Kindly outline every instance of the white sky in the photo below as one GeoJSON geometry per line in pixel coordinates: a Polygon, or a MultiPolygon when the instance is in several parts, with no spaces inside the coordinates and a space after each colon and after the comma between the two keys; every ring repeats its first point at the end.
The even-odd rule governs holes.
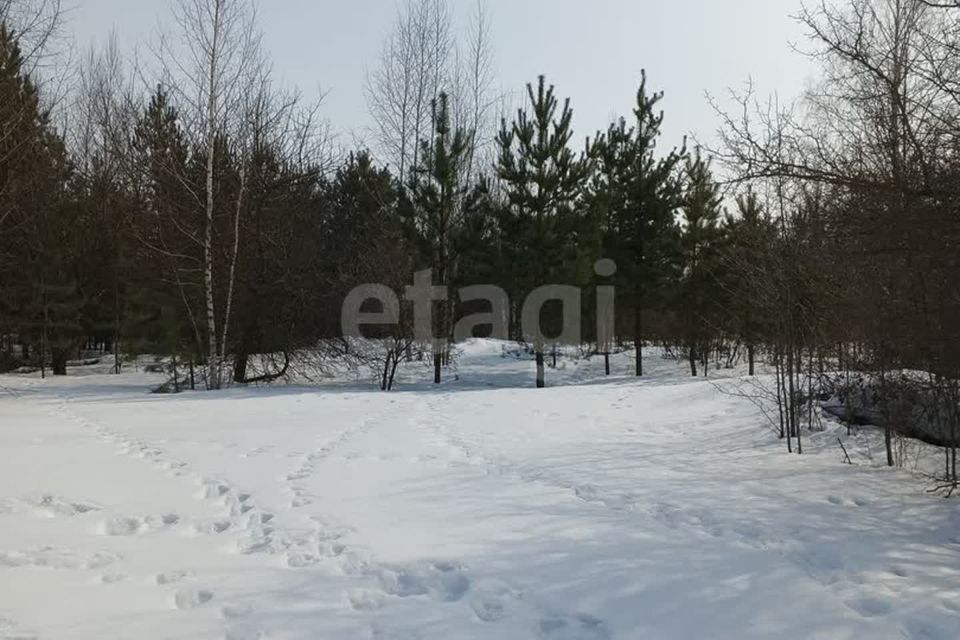
{"type": "MultiPolygon", "coordinates": [[[[810,62],[791,50],[791,44],[803,44],[803,30],[789,17],[799,9],[801,0],[485,0],[492,19],[498,82],[503,91],[517,93],[543,72],[562,97],[571,96],[577,140],[605,127],[614,115],[630,113],[642,68],[647,70],[649,88],[665,91],[665,145],[678,144],[684,134],[693,133],[709,141],[719,122],[705,99],[706,92],[723,98],[728,87],[741,87],[750,77],[763,95],[778,91],[783,103],[798,95],[811,75],[810,62]]],[[[398,4],[395,0],[277,0],[260,2],[261,26],[279,78],[313,96],[321,87],[328,93],[323,112],[348,145],[354,135],[364,140],[370,122],[363,94],[365,73],[376,64],[383,40],[395,20],[398,4]]],[[[168,19],[168,0],[78,0],[67,17],[81,47],[103,41],[114,27],[124,48],[131,51],[168,19]]],[[[473,0],[450,0],[460,25],[465,28],[473,0]]]]}

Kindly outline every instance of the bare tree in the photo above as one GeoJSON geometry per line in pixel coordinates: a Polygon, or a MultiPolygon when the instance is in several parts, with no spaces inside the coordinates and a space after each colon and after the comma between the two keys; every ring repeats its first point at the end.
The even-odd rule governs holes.
{"type": "Polygon", "coordinates": [[[454,123],[470,133],[470,140],[467,165],[464,174],[467,182],[475,182],[481,167],[492,165],[494,160],[494,142],[497,128],[497,108],[501,100],[494,90],[495,75],[491,29],[491,18],[482,0],[477,0],[470,22],[465,43],[458,54],[460,71],[455,77],[465,80],[466,86],[453,89],[454,108],[459,112],[459,122],[454,123]]]}
{"type": "MultiPolygon", "coordinates": [[[[219,319],[216,308],[218,290],[214,278],[214,257],[216,252],[215,223],[218,139],[242,141],[248,132],[244,109],[252,80],[257,77],[255,70],[262,63],[260,34],[256,27],[256,6],[248,0],[179,0],[174,7],[174,15],[180,38],[179,47],[171,48],[169,42],[163,43],[161,60],[174,82],[180,102],[187,107],[188,121],[197,139],[202,140],[202,150],[206,160],[203,248],[204,258],[203,271],[208,369],[208,387],[215,389],[221,386],[225,342],[219,340],[218,326],[225,337],[229,319],[229,302],[219,319]]],[[[225,284],[228,300],[232,294],[234,268],[225,284]]],[[[239,223],[234,225],[234,255],[238,245],[239,223]]],[[[237,216],[242,207],[242,188],[235,210],[237,216]]]]}
{"type": "Polygon", "coordinates": [[[455,54],[456,48],[451,15],[445,0],[410,0],[400,11],[393,31],[385,41],[378,65],[368,76],[365,89],[369,110],[375,124],[374,134],[385,160],[393,165],[401,184],[405,184],[410,172],[417,162],[420,150],[419,142],[429,131],[433,104],[441,91],[446,91],[454,74],[455,54]]]}

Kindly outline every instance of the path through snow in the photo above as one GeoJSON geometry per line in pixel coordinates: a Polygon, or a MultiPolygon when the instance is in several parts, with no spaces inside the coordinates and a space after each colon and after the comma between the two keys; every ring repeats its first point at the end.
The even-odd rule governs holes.
{"type": "Polygon", "coordinates": [[[954,504],[925,495],[922,484],[903,473],[839,464],[833,433],[811,438],[807,457],[787,456],[750,404],[703,381],[689,381],[673,363],[658,362],[650,379],[595,379],[598,362],[550,373],[564,385],[545,390],[497,388],[522,377],[530,364],[501,358],[498,345],[478,341],[463,354],[458,382],[439,388],[415,383],[392,395],[357,387],[255,389],[161,397],[144,393],[154,378],[136,374],[47,380],[0,376],[0,543],[0,640],[205,638],[294,640],[322,638],[610,640],[624,638],[879,638],[949,640],[960,637],[960,512],[954,504]]]}

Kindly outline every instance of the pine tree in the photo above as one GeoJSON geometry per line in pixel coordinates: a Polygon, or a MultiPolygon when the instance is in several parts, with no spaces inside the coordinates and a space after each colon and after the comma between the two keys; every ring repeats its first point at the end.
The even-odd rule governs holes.
{"type": "Polygon", "coordinates": [[[764,270],[768,267],[766,256],[769,247],[773,245],[775,231],[765,216],[764,209],[753,189],[736,197],[737,216],[727,215],[724,221],[724,234],[726,238],[723,259],[724,272],[726,279],[723,287],[728,299],[727,307],[728,323],[732,331],[746,347],[749,373],[752,377],[755,373],[756,348],[763,333],[761,317],[763,313],[758,304],[762,295],[761,282],[764,270]]]}
{"type": "Polygon", "coordinates": [[[673,149],[663,157],[656,154],[664,113],[656,109],[663,93],[647,94],[645,73],[643,73],[634,111],[635,124],[629,128],[624,118],[611,125],[605,134],[599,134],[591,146],[591,155],[598,165],[591,191],[592,199],[601,219],[604,255],[617,263],[617,286],[633,315],[632,335],[636,349],[635,372],[637,376],[643,375],[642,348],[644,336],[642,318],[644,310],[663,305],[666,290],[675,277],[677,230],[674,215],[681,201],[681,182],[678,178],[678,168],[686,154],[685,149],[673,149]]]}
{"type": "MultiPolygon", "coordinates": [[[[469,158],[471,134],[461,128],[451,129],[448,96],[441,92],[433,106],[433,137],[420,141],[420,150],[409,188],[409,195],[412,206],[411,226],[414,243],[435,273],[434,279],[437,286],[448,287],[454,276],[457,246],[454,241],[462,226],[466,209],[470,208],[470,188],[463,183],[469,158]]],[[[441,383],[441,369],[452,333],[453,305],[449,300],[442,304],[433,329],[434,384],[441,383]]]]}
{"type": "MultiPolygon", "coordinates": [[[[185,137],[179,123],[179,116],[163,86],[158,86],[134,129],[134,164],[137,169],[135,184],[142,205],[139,215],[134,216],[131,223],[144,255],[151,257],[148,269],[138,269],[134,276],[137,282],[136,306],[143,308],[151,297],[157,310],[176,300],[182,307],[188,333],[185,341],[193,342],[197,357],[205,351],[200,329],[199,270],[202,261],[197,242],[202,230],[201,221],[195,210],[196,194],[200,193],[190,173],[190,155],[185,137]]],[[[144,312],[139,311],[132,329],[144,331],[144,312]]],[[[162,329],[158,326],[150,329],[151,342],[157,342],[162,329]]],[[[155,323],[166,322],[157,314],[147,314],[155,323]]],[[[138,336],[126,336],[131,341],[138,336]]]]}
{"type": "Polygon", "coordinates": [[[67,194],[69,167],[63,140],[49,124],[49,115],[42,107],[38,90],[24,70],[22,57],[17,41],[4,24],[0,23],[0,179],[0,297],[7,309],[8,319],[0,318],[0,333],[5,323],[24,339],[41,343],[35,351],[43,368],[52,344],[56,349],[56,373],[65,373],[66,356],[75,345],[77,327],[70,311],[83,306],[74,275],[75,237],[70,234],[70,221],[63,216],[70,211],[67,194]]]}
{"type": "Polygon", "coordinates": [[[711,160],[702,158],[699,149],[685,161],[685,175],[686,185],[683,203],[684,226],[680,242],[680,252],[683,271],[678,298],[678,313],[686,338],[691,374],[697,377],[697,361],[702,358],[706,367],[707,343],[716,316],[717,272],[720,262],[720,253],[722,240],[721,213],[722,198],[719,187],[714,180],[710,168],[711,160]]]}
{"type": "MultiPolygon", "coordinates": [[[[507,259],[516,274],[510,294],[514,304],[538,286],[557,282],[570,274],[570,251],[577,239],[566,232],[576,227],[577,212],[591,165],[583,154],[576,154],[569,146],[573,134],[571,124],[573,114],[568,98],[560,109],[552,85],[547,87],[545,77],[540,75],[537,88],[528,83],[529,111],[519,109],[513,124],[503,120],[498,138],[499,154],[497,174],[504,184],[508,206],[504,223],[504,240],[507,244],[507,259]]],[[[536,359],[538,388],[544,387],[544,344],[533,344],[536,359]]]]}

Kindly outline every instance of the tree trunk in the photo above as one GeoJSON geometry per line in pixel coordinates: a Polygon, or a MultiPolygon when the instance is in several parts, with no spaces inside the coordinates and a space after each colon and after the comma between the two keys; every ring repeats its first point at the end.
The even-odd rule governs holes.
{"type": "Polygon", "coordinates": [[[207,323],[207,364],[208,368],[207,389],[218,389],[220,385],[220,373],[221,365],[218,351],[214,295],[213,262],[214,251],[213,238],[215,198],[214,189],[217,115],[218,103],[218,83],[220,72],[218,68],[220,53],[221,19],[222,4],[218,1],[214,3],[213,30],[208,58],[209,64],[207,81],[206,128],[206,170],[205,181],[206,191],[204,241],[204,282],[207,323]]]}
{"type": "Polygon", "coordinates": [[[642,346],[642,323],[641,310],[638,303],[634,310],[634,342],[636,351],[635,356],[635,373],[636,377],[643,377],[642,346]]]}
{"type": "Polygon", "coordinates": [[[895,462],[892,447],[892,430],[888,422],[884,428],[884,437],[887,459],[887,465],[890,467],[895,467],[895,462]]]}
{"type": "Polygon", "coordinates": [[[381,382],[380,387],[381,391],[388,391],[389,389],[388,385],[389,381],[389,374],[392,358],[392,352],[388,352],[385,360],[382,372],[381,378],[381,382]]]}
{"type": "Polygon", "coordinates": [[[605,375],[608,376],[611,374],[610,360],[610,356],[609,352],[604,352],[605,375]]]}
{"type": "MultiPolygon", "coordinates": [[[[240,224],[241,214],[247,182],[246,177],[246,167],[241,163],[240,174],[240,182],[235,209],[234,222],[234,234],[232,252],[227,287],[227,295],[223,319],[221,344],[219,352],[222,356],[227,354],[228,342],[228,337],[236,277],[236,270],[240,246],[240,224]]],[[[240,163],[245,162],[241,156],[240,163]]]]}
{"type": "Polygon", "coordinates": [[[747,347],[748,357],[749,373],[750,377],[755,375],[755,349],[753,344],[748,344],[747,347]]]}
{"type": "Polygon", "coordinates": [[[245,349],[241,349],[234,359],[234,373],[233,378],[236,383],[241,384],[246,382],[249,357],[245,349]]]}
{"type": "Polygon", "coordinates": [[[697,359],[696,348],[692,343],[689,347],[688,354],[689,363],[692,377],[698,377],[697,364],[697,359]]]}
{"type": "Polygon", "coordinates": [[[536,388],[545,388],[545,377],[544,354],[541,348],[536,351],[536,388]]]}
{"type": "Polygon", "coordinates": [[[441,384],[441,373],[443,354],[436,350],[433,355],[434,369],[434,384],[441,384]]]}
{"type": "Polygon", "coordinates": [[[387,385],[387,391],[392,391],[394,385],[396,373],[399,363],[399,354],[395,352],[390,368],[387,385]]]}
{"type": "Polygon", "coordinates": [[[120,353],[121,329],[121,308],[119,287],[115,285],[114,296],[114,331],[112,349],[114,356],[114,374],[120,374],[122,365],[120,353]]]}
{"type": "Polygon", "coordinates": [[[52,372],[54,376],[63,376],[67,375],[67,365],[68,355],[67,350],[59,348],[53,348],[51,351],[51,362],[52,372]]]}

